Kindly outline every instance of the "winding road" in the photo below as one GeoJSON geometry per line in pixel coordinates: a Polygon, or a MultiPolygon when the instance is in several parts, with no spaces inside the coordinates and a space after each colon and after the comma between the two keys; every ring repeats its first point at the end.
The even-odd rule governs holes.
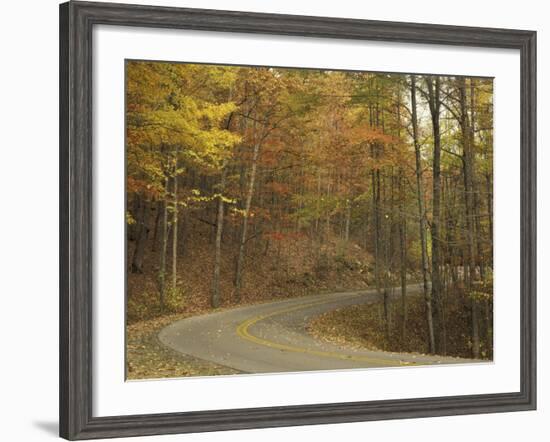
{"type": "MultiPolygon", "coordinates": [[[[380,367],[408,365],[445,364],[472,362],[481,362],[457,358],[406,353],[396,353],[355,349],[314,339],[306,330],[307,323],[314,317],[331,310],[353,305],[375,302],[380,299],[375,289],[349,292],[313,295],[230,309],[184,319],[173,323],[160,331],[159,338],[163,344],[179,352],[216,363],[246,373],[266,373],[380,367]]],[[[412,295],[420,291],[420,285],[410,285],[407,292],[412,295]]]]}

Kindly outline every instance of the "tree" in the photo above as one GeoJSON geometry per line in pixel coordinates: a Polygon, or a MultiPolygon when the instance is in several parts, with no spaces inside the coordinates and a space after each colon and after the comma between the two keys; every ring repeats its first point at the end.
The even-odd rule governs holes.
{"type": "Polygon", "coordinates": [[[445,354],[446,338],[444,332],[445,328],[443,315],[442,296],[440,249],[441,237],[440,239],[441,175],[441,143],[440,120],[441,101],[440,98],[440,77],[433,78],[428,75],[425,79],[427,91],[427,95],[432,124],[433,140],[433,175],[431,236],[432,252],[432,301],[434,305],[434,327],[435,347],[436,351],[445,354]]]}
{"type": "Polygon", "coordinates": [[[258,299],[337,288],[375,288],[381,299],[375,308],[383,348],[403,350],[416,332],[422,334],[423,352],[454,354],[457,345],[465,346],[473,357],[486,357],[492,352],[492,84],[489,79],[274,68],[237,67],[130,61],[127,65],[126,106],[127,199],[129,299],[138,312],[153,310],[157,314],[247,302],[256,295],[258,299]],[[408,281],[421,281],[423,295],[418,302],[408,281]]]}
{"type": "Polygon", "coordinates": [[[206,171],[218,169],[226,153],[239,140],[238,136],[220,127],[220,123],[236,106],[231,102],[220,102],[216,98],[218,91],[227,89],[235,78],[231,70],[223,67],[206,67],[199,65],[141,62],[132,61],[127,63],[127,113],[127,138],[128,180],[134,189],[144,189],[143,194],[162,199],[162,243],[158,276],[160,310],[164,310],[166,294],[166,259],[169,229],[173,236],[172,271],[172,290],[176,292],[177,278],[177,226],[180,207],[201,198],[200,192],[192,194],[187,201],[179,203],[177,179],[187,168],[198,168],[206,171]],[[169,212],[172,212],[172,222],[169,221],[169,212]],[[170,193],[170,182],[173,188],[170,193]]]}
{"type": "Polygon", "coordinates": [[[416,77],[412,74],[410,79],[411,89],[411,117],[413,136],[413,140],[415,155],[416,191],[418,209],[419,231],[421,250],[421,266],[424,296],[426,307],[426,315],[429,343],[429,349],[432,354],[436,352],[433,322],[432,303],[431,294],[428,281],[428,263],[426,234],[427,230],[426,219],[426,214],[424,206],[424,186],[422,172],[422,166],[418,126],[416,87],[416,77]]]}
{"type": "Polygon", "coordinates": [[[294,110],[288,101],[290,90],[296,86],[292,76],[281,77],[278,70],[270,68],[257,68],[248,72],[246,92],[254,97],[250,100],[246,98],[242,100],[245,104],[246,113],[242,113],[241,117],[251,121],[251,129],[245,138],[252,147],[252,155],[250,169],[249,180],[244,201],[243,218],[234,282],[235,288],[235,298],[240,301],[245,252],[245,248],[248,238],[248,228],[251,211],[252,199],[255,191],[257,171],[261,148],[268,137],[276,130],[280,129],[280,125],[292,115],[294,110]]]}

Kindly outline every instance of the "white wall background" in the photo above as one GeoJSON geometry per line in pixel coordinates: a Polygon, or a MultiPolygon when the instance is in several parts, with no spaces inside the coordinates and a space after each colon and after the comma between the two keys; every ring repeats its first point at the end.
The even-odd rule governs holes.
{"type": "MultiPolygon", "coordinates": [[[[2,53],[0,72],[0,411],[0,439],[8,441],[35,441],[52,440],[57,437],[58,301],[58,217],[57,213],[58,167],[58,2],[53,0],[28,0],[24,2],[10,2],[3,5],[0,45],[2,53]]],[[[542,441],[547,439],[550,410],[550,390],[546,375],[550,365],[548,348],[550,325],[544,319],[549,307],[547,292],[550,287],[544,271],[550,263],[550,236],[543,228],[550,220],[550,202],[542,203],[550,183],[550,155],[542,148],[550,139],[548,124],[550,114],[544,104],[550,97],[547,81],[550,73],[550,16],[544,2],[535,0],[487,2],[468,0],[452,3],[430,0],[378,2],[299,0],[185,0],[134,0],[135,3],[371,19],[531,29],[538,30],[539,150],[539,216],[539,411],[531,412],[332,425],[156,437],[131,440],[195,441],[200,442],[236,440],[242,441],[318,440],[351,439],[426,441],[457,441],[496,440],[502,442],[523,440],[542,441]]]]}

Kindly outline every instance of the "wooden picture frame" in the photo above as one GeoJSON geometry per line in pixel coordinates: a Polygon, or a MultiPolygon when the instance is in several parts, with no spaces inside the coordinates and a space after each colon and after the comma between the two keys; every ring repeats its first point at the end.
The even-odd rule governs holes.
{"type": "Polygon", "coordinates": [[[529,31],[386,22],[363,20],[298,16],[83,2],[67,2],[60,7],[60,436],[69,440],[272,427],[514,411],[535,409],[536,404],[536,32],[529,31]],[[519,50],[521,55],[521,214],[521,290],[520,294],[521,312],[521,388],[519,392],[474,395],[323,404],[122,416],[96,417],[92,415],[92,263],[93,244],[92,231],[92,70],[92,28],[97,24],[314,37],[491,48],[507,48],[519,50]]]}

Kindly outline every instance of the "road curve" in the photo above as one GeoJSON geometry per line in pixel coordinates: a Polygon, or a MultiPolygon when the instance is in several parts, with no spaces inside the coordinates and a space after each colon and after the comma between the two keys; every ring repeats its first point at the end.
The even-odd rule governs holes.
{"type": "MultiPolygon", "coordinates": [[[[449,357],[365,350],[361,350],[316,340],[306,330],[307,323],[314,317],[331,310],[352,305],[375,302],[380,298],[374,289],[349,292],[313,295],[230,309],[176,321],[159,332],[159,339],[163,344],[179,352],[235,369],[244,373],[265,373],[286,372],[414,365],[465,363],[478,361],[449,357]]],[[[409,294],[419,293],[420,287],[416,285],[408,287],[409,294]]]]}

